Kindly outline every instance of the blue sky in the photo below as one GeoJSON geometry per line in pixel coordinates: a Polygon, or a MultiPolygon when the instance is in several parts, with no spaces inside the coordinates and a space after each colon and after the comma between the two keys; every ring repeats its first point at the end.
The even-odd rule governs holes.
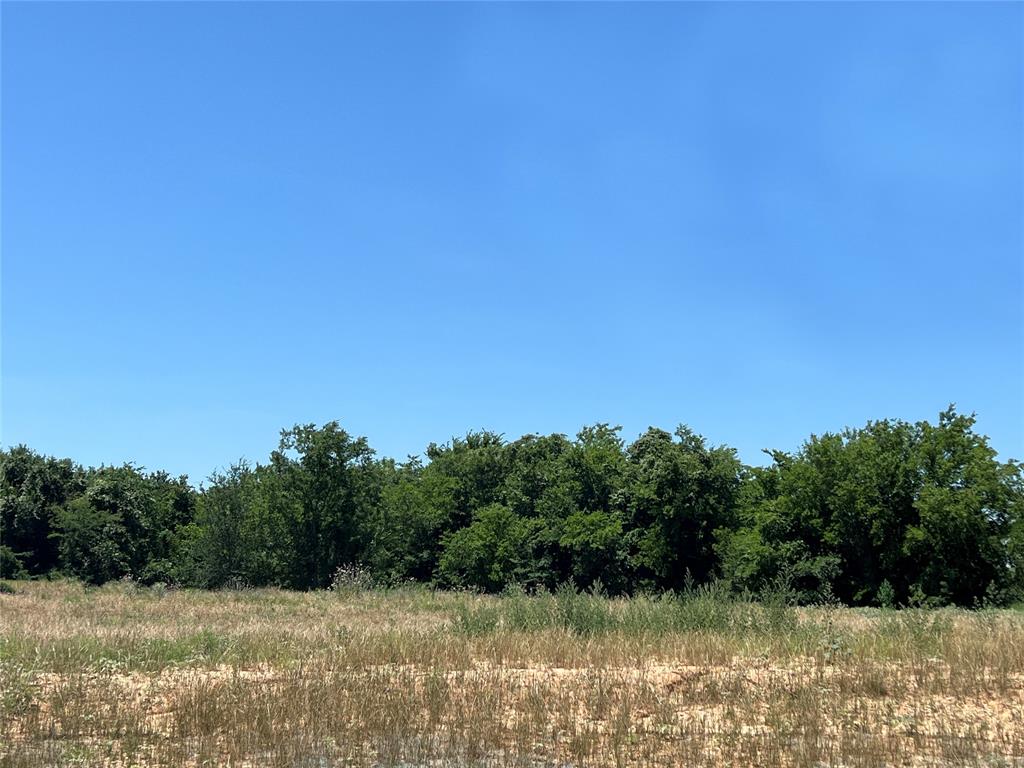
{"type": "Polygon", "coordinates": [[[386,455],[402,457],[468,429],[487,427],[506,434],[565,432],[599,421],[622,424],[629,440],[651,424],[671,429],[681,421],[757,463],[764,447],[795,449],[806,436],[883,417],[932,418],[949,402],[974,411],[1001,455],[1024,458],[1023,4],[584,4],[2,3],[2,439],[91,464],[130,461],[200,478],[242,456],[259,461],[274,447],[281,427],[336,419],[386,455]]]}

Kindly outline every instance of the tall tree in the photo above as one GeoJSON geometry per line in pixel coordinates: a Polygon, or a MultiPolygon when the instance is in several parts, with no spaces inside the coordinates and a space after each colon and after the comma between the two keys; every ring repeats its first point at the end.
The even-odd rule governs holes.
{"type": "Polygon", "coordinates": [[[725,572],[739,585],[754,588],[774,578],[787,578],[809,599],[825,588],[852,605],[875,602],[884,582],[900,602],[917,596],[967,605],[990,596],[1009,595],[1019,580],[1020,569],[1014,567],[1014,532],[1021,508],[1021,464],[998,461],[986,438],[973,431],[974,417],[958,414],[952,406],[939,415],[938,424],[891,421],[871,422],[863,428],[810,438],[796,454],[774,453],[774,466],[754,473],[741,501],[741,524],[719,547],[725,572]]]}
{"type": "Polygon", "coordinates": [[[652,427],[628,448],[628,478],[624,498],[629,528],[628,538],[634,563],[641,577],[662,588],[679,589],[689,577],[699,582],[705,582],[715,574],[717,562],[715,552],[716,530],[733,527],[743,468],[733,449],[723,446],[713,447],[686,426],[680,426],[673,435],[652,427]]]}
{"type": "Polygon", "coordinates": [[[455,505],[456,479],[437,471],[428,471],[418,458],[411,457],[406,463],[399,465],[389,461],[382,462],[381,469],[385,479],[381,502],[372,521],[368,557],[377,577],[387,583],[410,579],[427,582],[434,579],[443,548],[443,538],[451,528],[451,518],[455,505]]]}
{"type": "Polygon", "coordinates": [[[374,452],[363,437],[353,438],[334,421],[319,428],[311,424],[299,425],[283,432],[278,450],[272,453],[270,467],[277,483],[273,503],[287,521],[292,549],[288,579],[289,585],[298,588],[328,587],[333,573],[340,565],[354,563],[365,556],[369,536],[369,522],[380,499],[383,477],[379,467],[373,460],[374,452]]]}
{"type": "Polygon", "coordinates": [[[42,575],[57,568],[59,554],[57,541],[52,537],[59,512],[85,491],[85,471],[70,460],[41,456],[22,444],[7,450],[0,451],[0,569],[0,577],[9,577],[20,573],[26,575],[42,575]]]}

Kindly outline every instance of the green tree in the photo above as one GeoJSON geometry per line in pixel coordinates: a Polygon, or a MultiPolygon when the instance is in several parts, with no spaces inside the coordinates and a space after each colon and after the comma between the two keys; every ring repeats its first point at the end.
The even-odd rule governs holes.
{"type": "Polygon", "coordinates": [[[903,603],[915,592],[938,601],[970,605],[988,595],[1007,595],[1014,591],[1020,570],[1014,566],[1014,529],[1021,506],[1021,464],[998,461],[986,438],[973,432],[974,417],[959,414],[951,407],[940,415],[938,424],[891,421],[869,422],[864,428],[813,437],[794,455],[775,452],[773,467],[755,471],[740,500],[740,527],[723,537],[720,552],[725,573],[739,586],[755,588],[777,578],[787,578],[807,599],[826,589],[851,605],[878,602],[880,594],[903,603]]]}
{"type": "Polygon", "coordinates": [[[223,472],[214,472],[209,479],[209,485],[200,496],[194,523],[183,535],[184,547],[178,552],[181,572],[187,574],[185,581],[200,587],[220,587],[233,582],[239,582],[255,585],[273,583],[275,574],[272,570],[254,567],[253,559],[271,553],[275,547],[275,540],[271,537],[254,536],[258,523],[255,508],[258,501],[255,494],[257,482],[255,473],[246,461],[239,461],[223,472]]]}
{"type": "Polygon", "coordinates": [[[536,536],[533,553],[537,560],[533,568],[534,572],[543,574],[542,583],[551,589],[570,577],[572,570],[572,553],[560,543],[566,521],[578,511],[580,488],[569,460],[574,445],[563,435],[554,434],[548,436],[526,435],[506,447],[507,469],[499,494],[502,503],[518,517],[532,521],[536,536]]]}
{"type": "Polygon", "coordinates": [[[383,462],[382,469],[385,479],[381,502],[372,520],[368,559],[377,577],[384,582],[395,582],[410,579],[425,582],[433,581],[441,556],[443,539],[450,529],[457,480],[438,471],[427,471],[418,458],[411,458],[406,464],[397,465],[392,462],[383,462]]]}
{"type": "Polygon", "coordinates": [[[142,561],[139,567],[138,577],[145,583],[181,581],[176,562],[182,536],[195,517],[198,496],[185,476],[174,476],[162,471],[146,474],[145,481],[149,494],[142,523],[144,537],[139,555],[142,561]]]}
{"type": "Polygon", "coordinates": [[[700,584],[715,576],[717,562],[715,547],[719,530],[733,528],[743,468],[733,449],[724,446],[710,447],[704,438],[681,425],[673,436],[663,430],[651,428],[628,448],[628,476],[624,499],[629,531],[627,537],[633,562],[640,577],[661,588],[680,589],[689,576],[700,584]]]}
{"type": "Polygon", "coordinates": [[[450,492],[450,508],[446,510],[449,529],[457,529],[469,525],[476,510],[500,501],[500,492],[508,470],[508,456],[504,439],[499,434],[487,431],[470,432],[463,438],[454,438],[445,444],[430,443],[426,451],[428,463],[423,472],[424,478],[433,481],[436,475],[446,479],[450,492]]]}
{"type": "Polygon", "coordinates": [[[61,510],[85,491],[85,471],[68,460],[41,456],[22,444],[7,450],[0,451],[0,550],[4,553],[0,576],[9,578],[18,575],[42,575],[58,567],[59,550],[56,539],[51,535],[55,529],[56,519],[61,510]]]}
{"type": "Polygon", "coordinates": [[[173,578],[173,560],[176,536],[191,520],[195,504],[194,493],[184,477],[174,478],[162,472],[147,474],[130,464],[117,467],[104,467],[88,472],[85,492],[58,511],[52,536],[57,541],[61,568],[91,583],[127,576],[149,583],[173,578]]]}
{"type": "Polygon", "coordinates": [[[917,577],[915,585],[926,595],[946,602],[969,605],[993,596],[1008,597],[1020,591],[1019,570],[1013,545],[1013,535],[1020,520],[1024,495],[1022,491],[1022,464],[1013,461],[999,462],[986,437],[974,432],[975,416],[960,414],[951,406],[940,414],[937,426],[923,421],[917,425],[918,437],[912,459],[919,485],[915,499],[916,520],[907,529],[904,548],[917,577]]]}
{"type": "Polygon", "coordinates": [[[628,555],[624,540],[624,527],[621,512],[599,510],[590,512],[576,511],[566,519],[562,527],[559,543],[570,556],[571,569],[569,576],[573,583],[586,588],[599,581],[610,594],[629,590],[628,555]]]}
{"type": "Polygon", "coordinates": [[[287,585],[298,589],[321,588],[329,585],[333,574],[340,565],[355,563],[364,558],[370,538],[369,523],[380,500],[383,483],[383,475],[365,438],[353,438],[334,421],[319,428],[312,424],[296,426],[283,432],[278,450],[271,455],[270,471],[274,477],[269,500],[272,516],[285,520],[290,546],[287,585]]]}
{"type": "Polygon", "coordinates": [[[62,567],[68,573],[88,583],[99,585],[108,581],[132,575],[132,552],[128,545],[129,533],[119,512],[95,504],[92,499],[84,496],[75,499],[59,512],[58,532],[53,535],[58,539],[62,567]]]}
{"type": "Polygon", "coordinates": [[[520,517],[503,505],[493,504],[478,510],[469,526],[456,531],[447,537],[439,568],[439,576],[443,584],[456,587],[469,587],[496,592],[513,583],[529,586],[544,582],[545,564],[539,555],[544,529],[544,521],[520,517]]]}
{"type": "Polygon", "coordinates": [[[621,426],[610,427],[606,422],[584,427],[578,432],[567,460],[576,482],[579,496],[576,503],[579,509],[593,511],[608,511],[621,508],[628,467],[624,442],[619,435],[621,426]]]}

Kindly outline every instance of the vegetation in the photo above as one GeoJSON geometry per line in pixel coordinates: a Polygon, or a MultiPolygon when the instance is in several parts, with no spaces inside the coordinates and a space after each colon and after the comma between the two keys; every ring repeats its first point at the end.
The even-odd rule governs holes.
{"type": "Polygon", "coordinates": [[[575,437],[527,435],[510,443],[492,432],[477,432],[426,448],[426,461],[378,459],[365,438],[353,438],[336,423],[287,429],[266,464],[235,464],[197,489],[181,478],[128,465],[89,469],[18,446],[0,453],[0,577],[13,579],[64,574],[94,585],[125,578],[142,583],[212,588],[241,585],[305,590],[329,588],[338,572],[357,570],[374,585],[394,585],[413,581],[440,587],[499,592],[513,586],[554,591],[563,583],[616,595],[674,592],[715,582],[739,596],[782,585],[803,603],[834,599],[853,606],[1010,604],[1024,596],[1024,464],[999,460],[970,417],[948,408],[934,424],[886,420],[811,438],[795,452],[771,451],[769,467],[745,467],[730,447],[713,445],[684,426],[671,433],[653,427],[628,446],[609,424],[586,427],[575,437]]]}
{"type": "Polygon", "coordinates": [[[333,590],[182,590],[122,581],[97,588],[70,581],[22,581],[0,596],[0,766],[86,765],[437,766],[874,766],[1017,765],[1024,752],[1024,614],[1008,610],[842,608],[833,602],[795,608],[784,590],[765,593],[757,603],[737,597],[720,583],[678,593],[614,598],[570,588],[530,595],[517,587],[500,596],[431,590],[419,585],[366,590],[358,570],[347,570],[333,590]]]}

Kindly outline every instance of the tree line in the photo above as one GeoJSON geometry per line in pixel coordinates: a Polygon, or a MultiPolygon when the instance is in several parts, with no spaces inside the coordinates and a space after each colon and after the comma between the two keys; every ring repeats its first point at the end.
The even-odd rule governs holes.
{"type": "Polygon", "coordinates": [[[885,420],[809,438],[796,452],[771,451],[768,467],[745,466],[731,447],[713,444],[683,425],[672,433],[652,427],[628,445],[617,428],[603,423],[583,428],[572,440],[563,434],[528,435],[512,442],[485,430],[427,446],[425,460],[378,458],[364,437],[352,437],[338,423],[297,425],[282,432],[280,444],[265,463],[238,462],[195,488],[186,479],[129,465],[92,468],[39,454],[23,445],[0,451],[0,578],[71,576],[95,585],[120,578],[206,588],[241,585],[312,589],[329,587],[338,572],[358,571],[382,586],[409,581],[495,592],[512,585],[552,589],[565,582],[614,594],[674,590],[715,580],[743,593],[783,586],[804,602],[828,595],[851,605],[948,604],[1004,604],[1024,599],[1024,464],[998,460],[986,437],[974,431],[975,419],[950,407],[934,423],[885,420]]]}

